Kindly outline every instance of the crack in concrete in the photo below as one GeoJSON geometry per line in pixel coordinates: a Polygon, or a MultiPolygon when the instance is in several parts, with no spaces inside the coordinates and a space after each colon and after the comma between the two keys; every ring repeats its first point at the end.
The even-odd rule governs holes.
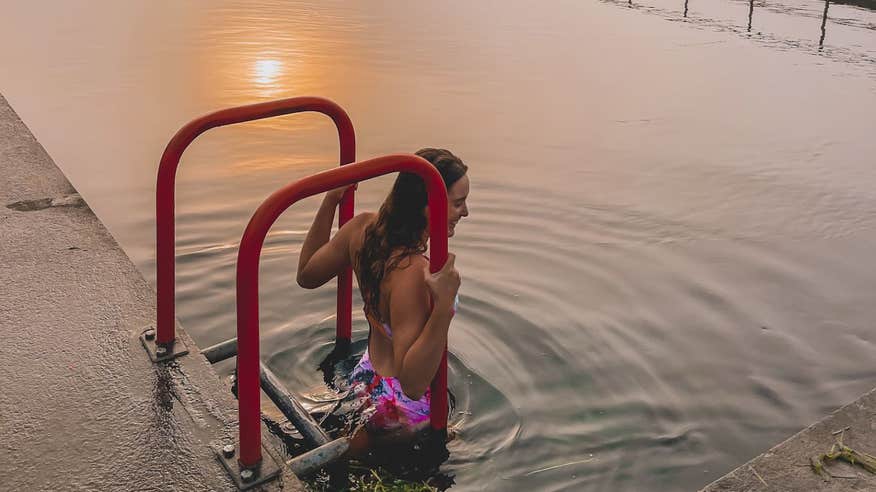
{"type": "Polygon", "coordinates": [[[56,207],[83,207],[87,205],[78,193],[71,194],[56,198],[45,198],[30,200],[24,200],[11,203],[6,205],[7,208],[18,211],[26,212],[42,210],[47,208],[56,207]]]}

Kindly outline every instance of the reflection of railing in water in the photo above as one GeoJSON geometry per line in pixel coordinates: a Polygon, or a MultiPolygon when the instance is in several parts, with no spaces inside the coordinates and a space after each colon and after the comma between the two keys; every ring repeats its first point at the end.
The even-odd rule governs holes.
{"type": "Polygon", "coordinates": [[[830,0],[825,0],[825,4],[822,21],[821,28],[821,36],[819,42],[819,49],[822,49],[826,33],[826,26],[827,16],[830,0]]]}
{"type": "Polygon", "coordinates": [[[754,0],[749,0],[749,9],[748,22],[747,31],[751,33],[753,16],[754,4],[754,0]]]}
{"type": "MultiPolygon", "coordinates": [[[[726,0],[726,4],[737,5],[744,1],[747,7],[745,23],[734,23],[735,9],[718,7],[718,15],[710,15],[710,11],[696,11],[698,4],[691,5],[691,0],[678,0],[677,9],[658,5],[657,1],[643,0],[635,2],[620,0],[600,0],[604,3],[627,7],[636,11],[663,16],[670,20],[677,16],[699,26],[714,28],[720,31],[747,34],[756,41],[779,46],[785,49],[789,47],[800,49],[812,48],[814,53],[854,64],[876,64],[876,50],[866,44],[843,42],[838,38],[828,48],[818,49],[825,46],[828,21],[838,28],[859,30],[859,34],[876,32],[876,25],[872,13],[876,8],[876,0],[845,1],[841,0],[819,0],[815,5],[810,1],[802,5],[751,0],[726,0]],[[767,25],[754,26],[754,8],[774,14],[767,25]],[[770,25],[776,25],[775,21],[784,22],[792,18],[792,25],[799,35],[788,35],[789,24],[779,25],[777,30],[771,30],[770,25]],[[831,4],[844,6],[848,9],[858,9],[858,16],[855,11],[844,10],[842,14],[828,15],[831,4]],[[818,43],[809,29],[815,29],[815,22],[809,23],[806,19],[818,19],[818,43]]],[[[869,65],[866,70],[876,75],[876,71],[869,65]]],[[[716,7],[712,2],[707,7],[716,7]]]]}
{"type": "MultiPolygon", "coordinates": [[[[819,49],[823,48],[824,41],[826,34],[826,28],[827,16],[830,0],[825,0],[825,4],[822,17],[821,29],[821,33],[819,41],[819,49]]],[[[747,27],[747,32],[751,32],[753,23],[754,0],[749,0],[748,22],[747,27]]],[[[687,19],[689,8],[689,0],[685,0],[683,8],[683,17],[687,19]]],[[[865,3],[862,5],[861,2],[844,2],[850,4],[862,6],[868,5],[865,3]]],[[[842,2],[835,2],[836,3],[844,3],[842,2]]]]}
{"type": "Polygon", "coordinates": [[[859,7],[870,10],[876,10],[876,0],[833,0],[833,4],[847,5],[851,5],[859,7]]]}

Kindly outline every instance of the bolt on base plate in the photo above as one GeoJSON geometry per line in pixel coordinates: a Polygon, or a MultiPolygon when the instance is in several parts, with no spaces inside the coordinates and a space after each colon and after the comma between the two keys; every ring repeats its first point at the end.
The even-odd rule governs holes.
{"type": "Polygon", "coordinates": [[[170,345],[158,345],[156,342],[156,330],[150,325],[143,330],[139,337],[150,358],[153,363],[161,362],[188,354],[188,350],[186,346],[180,338],[176,338],[170,345]]]}
{"type": "Polygon", "coordinates": [[[266,447],[262,444],[262,460],[256,468],[242,468],[238,460],[237,452],[237,446],[233,444],[227,444],[223,445],[214,445],[213,447],[215,454],[237,486],[239,490],[246,490],[269,481],[275,478],[279,475],[281,470],[279,465],[268,451],[266,447]]]}

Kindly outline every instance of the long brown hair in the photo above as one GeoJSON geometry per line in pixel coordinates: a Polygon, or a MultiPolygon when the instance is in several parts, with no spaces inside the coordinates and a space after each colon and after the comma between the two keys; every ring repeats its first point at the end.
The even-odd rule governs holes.
{"type": "MultiPolygon", "coordinates": [[[[384,277],[398,267],[401,260],[415,254],[422,254],[427,250],[424,238],[427,222],[424,212],[427,202],[427,193],[424,181],[416,174],[403,172],[399,174],[388,196],[382,205],[375,222],[366,228],[362,245],[357,257],[356,266],[366,314],[382,322],[379,309],[381,297],[380,288],[384,277]]],[[[468,167],[457,157],[446,149],[423,148],[415,153],[434,165],[441,175],[447,189],[466,174],[468,167]]]]}

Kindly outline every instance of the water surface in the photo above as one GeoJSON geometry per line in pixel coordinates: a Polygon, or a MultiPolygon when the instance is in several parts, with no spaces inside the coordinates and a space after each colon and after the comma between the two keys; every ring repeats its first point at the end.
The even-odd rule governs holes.
{"type": "MultiPolygon", "coordinates": [[[[729,0],[609,1],[447,2],[432,6],[399,2],[122,2],[0,3],[0,89],[145,274],[154,281],[154,178],[161,150],[176,130],[192,117],[223,107],[301,95],[328,96],[347,109],[356,127],[360,158],[430,146],[449,147],[469,164],[472,179],[471,214],[450,242],[463,278],[462,307],[451,329],[451,385],[460,402],[452,420],[461,428],[443,471],[456,477],[455,490],[693,490],[712,480],[873,386],[876,381],[874,320],[876,213],[876,140],[876,13],[858,6],[805,0],[791,3],[729,0]]],[[[327,118],[304,114],[209,131],[184,156],[178,180],[178,315],[202,347],[234,336],[234,261],[243,226],[262,199],[282,184],[337,164],[336,136],[327,118]]],[[[324,387],[317,365],[330,349],[334,307],[334,285],[306,292],[294,283],[297,253],[319,200],[314,197],[290,209],[272,230],[261,263],[262,358],[297,392],[317,398],[324,387]]],[[[374,210],[388,191],[388,178],[360,185],[358,209],[374,210]]],[[[367,326],[357,304],[353,318],[356,337],[365,337],[367,326]]]]}

